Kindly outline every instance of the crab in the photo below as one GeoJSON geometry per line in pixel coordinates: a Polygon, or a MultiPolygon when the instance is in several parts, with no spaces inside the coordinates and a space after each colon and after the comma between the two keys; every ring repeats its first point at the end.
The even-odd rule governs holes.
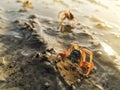
{"type": "Polygon", "coordinates": [[[23,7],[26,8],[33,8],[34,7],[32,2],[31,2],[28,0],[24,2],[23,3],[23,7]]]}
{"type": "Polygon", "coordinates": [[[66,60],[67,57],[70,61],[71,59],[71,62],[76,63],[78,63],[80,67],[82,70],[84,76],[87,77],[88,77],[88,76],[90,73],[94,68],[94,64],[92,60],[93,56],[92,52],[88,50],[78,46],[77,44],[72,44],[68,50],[64,49],[61,54],[60,52],[57,56],[57,60],[58,59],[66,60]],[[89,56],[89,60],[86,59],[86,55],[88,54],[89,56]]]}
{"type": "Polygon", "coordinates": [[[58,17],[60,21],[59,28],[60,26],[60,31],[62,32],[68,30],[68,27],[70,27],[69,30],[74,29],[75,28],[77,24],[77,20],[75,16],[68,10],[62,10],[64,11],[60,11],[58,14],[58,17]],[[65,30],[64,31],[64,29],[65,29],[65,30]]]}

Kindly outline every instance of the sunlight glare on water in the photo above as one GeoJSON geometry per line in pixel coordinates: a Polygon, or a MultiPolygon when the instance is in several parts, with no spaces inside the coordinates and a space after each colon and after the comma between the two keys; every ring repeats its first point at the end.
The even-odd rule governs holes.
{"type": "Polygon", "coordinates": [[[111,48],[113,47],[111,47],[107,44],[103,42],[101,43],[105,52],[110,56],[114,56],[115,60],[111,61],[113,62],[116,64],[115,68],[116,66],[119,71],[120,69],[120,64],[119,59],[120,61],[120,56],[111,48]]]}
{"type": "Polygon", "coordinates": [[[102,45],[103,47],[105,52],[109,55],[116,55],[116,52],[111,48],[113,47],[111,47],[105,43],[103,42],[102,41],[102,45]]]}

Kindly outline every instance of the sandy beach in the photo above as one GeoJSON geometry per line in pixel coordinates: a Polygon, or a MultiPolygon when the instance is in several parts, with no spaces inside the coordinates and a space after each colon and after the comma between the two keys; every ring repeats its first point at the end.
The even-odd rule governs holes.
{"type": "Polygon", "coordinates": [[[29,0],[34,4],[27,9],[23,7],[23,2],[26,0],[1,0],[0,3],[0,90],[119,90],[120,88],[120,61],[119,63],[120,57],[120,44],[119,46],[120,38],[120,15],[119,17],[120,11],[120,0],[104,0],[106,1],[98,0],[29,0]],[[56,55],[64,49],[68,49],[72,43],[76,43],[81,47],[90,50],[93,54],[93,61],[95,65],[95,71],[90,74],[88,78],[81,79],[81,68],[76,63],[72,63],[68,60],[69,61],[63,61],[57,64],[53,62],[56,60],[56,55]],[[69,10],[73,13],[77,20],[77,24],[75,28],[71,32],[65,33],[60,32],[58,29],[60,22],[58,18],[58,13],[62,10],[69,10]],[[67,67],[67,69],[64,68],[67,67]]]}

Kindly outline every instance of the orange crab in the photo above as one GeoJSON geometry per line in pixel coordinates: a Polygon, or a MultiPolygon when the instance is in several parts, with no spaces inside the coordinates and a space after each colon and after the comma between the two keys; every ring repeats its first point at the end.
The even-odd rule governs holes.
{"type": "Polygon", "coordinates": [[[64,49],[66,50],[63,50],[63,52],[58,54],[57,57],[57,59],[62,58],[60,59],[65,60],[65,58],[66,58],[70,59],[74,64],[75,62],[79,63],[80,66],[82,70],[84,75],[85,75],[87,78],[90,73],[94,68],[94,64],[92,60],[93,57],[92,52],[86,49],[80,47],[76,44],[72,44],[68,50],[64,49]],[[86,54],[90,55],[89,56],[89,60],[90,58],[89,62],[86,58],[86,54]]]}

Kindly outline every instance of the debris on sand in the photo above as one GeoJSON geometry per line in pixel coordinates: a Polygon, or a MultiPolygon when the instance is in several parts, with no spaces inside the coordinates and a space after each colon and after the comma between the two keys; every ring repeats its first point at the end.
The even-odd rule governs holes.
{"type": "Polygon", "coordinates": [[[113,28],[113,27],[105,23],[99,23],[95,25],[96,28],[104,30],[108,30],[113,28]]]}
{"type": "Polygon", "coordinates": [[[114,28],[112,27],[116,27],[116,26],[108,23],[103,20],[102,19],[95,16],[90,16],[92,17],[88,16],[84,16],[87,18],[94,22],[95,22],[95,27],[99,29],[108,30],[114,28]],[[97,24],[96,25],[96,23],[97,23],[97,24]]]}
{"type": "Polygon", "coordinates": [[[34,19],[39,17],[39,15],[37,14],[33,14],[28,17],[30,19],[34,19]]]}
{"type": "Polygon", "coordinates": [[[17,3],[20,3],[24,1],[25,0],[16,0],[17,3]]]}
{"type": "Polygon", "coordinates": [[[78,64],[74,64],[70,61],[68,60],[64,60],[66,61],[61,61],[56,64],[57,67],[60,73],[60,74],[68,84],[70,86],[78,82],[80,83],[82,78],[82,71],[79,65],[78,64]]]}
{"type": "Polygon", "coordinates": [[[3,56],[2,61],[1,63],[6,66],[7,64],[8,66],[8,63],[3,56]]]}
{"type": "Polygon", "coordinates": [[[99,50],[96,54],[99,56],[101,56],[103,53],[100,51],[99,50]]]}

